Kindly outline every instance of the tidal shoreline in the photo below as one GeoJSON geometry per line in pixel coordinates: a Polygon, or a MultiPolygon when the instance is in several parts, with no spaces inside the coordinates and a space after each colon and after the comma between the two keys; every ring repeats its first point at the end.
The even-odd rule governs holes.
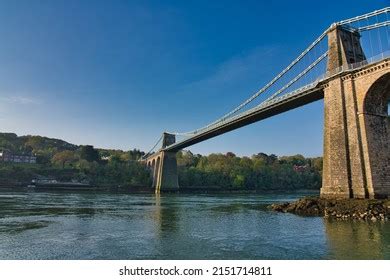
{"type": "Polygon", "coordinates": [[[341,200],[331,199],[324,199],[317,197],[305,197],[297,201],[273,204],[268,207],[274,211],[286,213],[291,213],[304,216],[321,216],[327,218],[341,220],[347,220],[349,219],[354,220],[377,221],[388,221],[390,217],[390,199],[345,199],[341,200]]]}

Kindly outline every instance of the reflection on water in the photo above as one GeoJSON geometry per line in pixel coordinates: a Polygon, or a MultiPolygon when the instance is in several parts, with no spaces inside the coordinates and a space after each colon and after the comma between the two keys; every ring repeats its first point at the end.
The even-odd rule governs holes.
{"type": "Polygon", "coordinates": [[[390,259],[390,223],[340,222],[330,222],[318,217],[303,217],[267,211],[266,206],[273,202],[297,199],[304,194],[286,195],[255,195],[251,194],[239,195],[141,195],[98,193],[88,193],[0,192],[0,259],[336,259],[390,259]]]}
{"type": "Polygon", "coordinates": [[[155,216],[156,226],[158,233],[162,236],[166,235],[167,237],[171,233],[177,230],[177,225],[178,219],[177,210],[175,206],[175,196],[171,201],[170,199],[169,205],[164,205],[164,202],[161,201],[161,194],[154,194],[154,198],[156,202],[155,207],[155,216]]]}
{"type": "Polygon", "coordinates": [[[369,223],[361,221],[325,221],[326,234],[332,258],[341,259],[390,259],[390,222],[381,222],[369,223]]]}

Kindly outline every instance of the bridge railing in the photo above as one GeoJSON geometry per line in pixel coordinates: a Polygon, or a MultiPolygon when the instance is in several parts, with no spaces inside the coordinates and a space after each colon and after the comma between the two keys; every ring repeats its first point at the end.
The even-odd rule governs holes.
{"type": "Polygon", "coordinates": [[[320,80],[324,80],[344,72],[357,69],[373,63],[378,62],[385,59],[390,57],[390,50],[388,50],[376,55],[369,58],[363,61],[355,63],[353,63],[341,66],[331,71],[326,72],[320,80]]]}

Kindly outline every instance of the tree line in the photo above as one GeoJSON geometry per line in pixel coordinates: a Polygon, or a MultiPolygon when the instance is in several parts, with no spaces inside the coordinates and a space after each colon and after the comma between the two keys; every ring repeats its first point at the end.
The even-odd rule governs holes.
{"type": "Polygon", "coordinates": [[[62,140],[38,136],[18,136],[12,133],[0,133],[0,151],[5,151],[16,154],[33,155],[37,156],[37,164],[0,163],[0,183],[5,184],[11,184],[17,182],[28,182],[34,179],[55,179],[61,181],[74,181],[86,183],[93,185],[112,186],[110,185],[141,186],[151,184],[150,172],[137,160],[145,154],[142,151],[135,149],[127,151],[108,149],[96,149],[90,145],[76,145],[68,143],[62,140]]]}
{"type": "MultiPolygon", "coordinates": [[[[89,145],[74,145],[61,140],[38,136],[18,136],[12,133],[0,133],[0,151],[6,151],[18,154],[28,154],[37,156],[37,164],[15,164],[0,162],[0,184],[11,184],[17,182],[27,182],[33,179],[46,178],[55,179],[61,181],[72,181],[84,182],[100,186],[151,186],[152,179],[150,170],[144,165],[138,161],[145,153],[136,149],[127,151],[108,149],[97,149],[89,145]]],[[[272,154],[259,153],[251,156],[237,156],[233,153],[204,155],[194,154],[189,151],[179,151],[177,155],[179,186],[198,187],[211,187],[216,186],[226,189],[265,189],[269,190],[288,189],[319,189],[321,184],[322,158],[306,158],[301,155],[279,157],[272,154]]]]}
{"type": "Polygon", "coordinates": [[[207,156],[195,155],[188,151],[183,151],[178,153],[177,160],[178,158],[179,185],[184,186],[222,186],[226,188],[239,189],[265,189],[269,190],[292,189],[319,189],[321,185],[322,163],[322,158],[306,158],[301,155],[278,157],[272,154],[259,153],[248,157],[239,157],[230,152],[225,154],[211,154],[207,156]]]}

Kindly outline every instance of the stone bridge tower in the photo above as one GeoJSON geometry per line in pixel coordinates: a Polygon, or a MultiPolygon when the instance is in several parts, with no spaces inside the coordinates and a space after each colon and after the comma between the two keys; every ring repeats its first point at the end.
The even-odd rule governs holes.
{"type": "Polygon", "coordinates": [[[167,133],[163,133],[162,145],[162,150],[156,153],[152,156],[148,158],[146,164],[150,169],[152,174],[153,182],[152,186],[158,194],[161,190],[166,191],[175,191],[179,189],[177,168],[176,153],[174,152],[167,152],[163,150],[166,147],[176,142],[175,135],[167,133]]]}
{"type": "Polygon", "coordinates": [[[348,70],[349,64],[360,63],[364,67],[366,59],[360,44],[360,34],[356,31],[336,25],[328,32],[328,62],[327,69],[329,73],[335,73],[324,87],[324,154],[323,181],[321,191],[321,197],[334,198],[377,198],[390,196],[390,120],[388,114],[388,105],[390,97],[390,71],[389,60],[383,60],[368,67],[359,68],[340,74],[336,74],[341,67],[348,70]]]}

